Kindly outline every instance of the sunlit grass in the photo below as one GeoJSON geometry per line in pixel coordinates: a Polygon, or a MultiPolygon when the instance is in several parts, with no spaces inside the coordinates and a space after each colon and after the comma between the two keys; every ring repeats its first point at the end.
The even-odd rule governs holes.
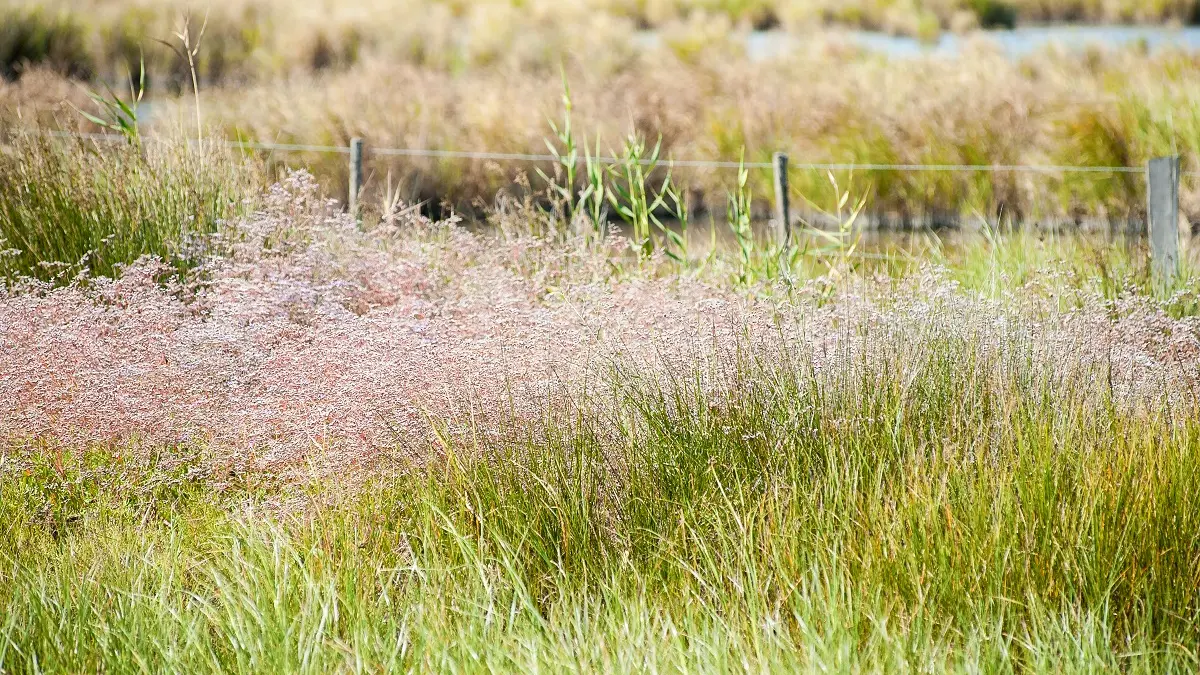
{"type": "Polygon", "coordinates": [[[828,25],[876,30],[930,40],[947,30],[961,31],[979,28],[1010,28],[1017,24],[1055,21],[1170,24],[1195,21],[1196,7],[1194,0],[1111,0],[1105,3],[1076,0],[946,0],[937,4],[888,0],[534,0],[526,2],[432,2],[428,0],[376,0],[351,6],[303,7],[276,1],[250,4],[228,0],[201,9],[179,1],[150,4],[118,0],[101,0],[84,7],[58,0],[0,6],[0,73],[9,78],[30,64],[51,66],[64,73],[118,78],[146,52],[156,78],[177,89],[187,78],[188,64],[169,50],[157,48],[154,41],[168,39],[184,14],[207,15],[208,49],[199,66],[204,79],[213,81],[275,76],[282,73],[339,69],[379,55],[445,69],[483,67],[508,62],[552,70],[556,52],[568,52],[580,42],[613,44],[644,27],[673,32],[681,25],[723,25],[725,32],[743,28],[817,30],[828,25]],[[421,25],[397,25],[388,18],[421,15],[421,25]]]}
{"type": "Polygon", "coordinates": [[[218,222],[244,212],[244,200],[260,188],[254,163],[235,157],[223,148],[151,140],[142,145],[39,137],[21,133],[0,150],[0,250],[0,277],[30,276],[46,280],[68,280],[85,269],[97,275],[112,276],[119,265],[131,263],[142,255],[155,255],[183,269],[196,261],[186,245],[216,231],[218,222]]]}
{"type": "MultiPolygon", "coordinates": [[[[1193,324],[1168,318],[1196,314],[1196,267],[1186,262],[1175,288],[1156,287],[1141,243],[989,226],[970,234],[870,238],[847,226],[833,236],[801,231],[787,267],[765,236],[743,237],[736,247],[693,238],[678,260],[575,232],[534,203],[497,210],[489,231],[473,233],[408,215],[360,226],[329,208],[308,176],[293,175],[229,234],[237,254],[210,248],[215,290],[194,307],[148,278],[88,296],[89,276],[56,290],[15,286],[0,295],[0,333],[12,347],[13,418],[30,423],[0,438],[0,672],[154,671],[206,672],[453,671],[1068,671],[1189,672],[1200,662],[1200,447],[1193,324]],[[595,343],[588,371],[557,389],[540,388],[572,346],[558,343],[547,374],[529,343],[575,333],[581,320],[640,344],[595,343]],[[735,313],[740,302],[763,303],[718,331],[718,315],[697,335],[658,315],[706,303],[735,313]],[[419,420],[381,448],[370,433],[415,410],[419,420]],[[500,396],[485,403],[460,390],[481,372],[500,396]],[[432,376],[454,381],[441,408],[425,403],[432,376]],[[338,440],[330,428],[363,409],[359,436],[338,440]],[[677,342],[656,345],[653,334],[674,330],[677,342]],[[275,459],[247,437],[280,445],[275,459]],[[523,369],[496,377],[491,360],[523,369]],[[320,468],[326,446],[343,462],[320,468]],[[664,306],[635,305],[648,292],[664,306]]],[[[143,253],[175,255],[187,234],[218,226],[219,200],[254,185],[239,163],[179,149],[155,160],[151,148],[29,145],[32,169],[10,161],[5,209],[32,273],[113,236],[107,272],[143,253]],[[211,220],[179,219],[200,206],[211,220]]],[[[735,197],[728,216],[744,236],[749,200],[735,197]]]]}
{"type": "Polygon", "coordinates": [[[0,548],[0,662],[8,672],[122,670],[155,663],[173,670],[254,672],[403,669],[712,670],[809,669],[1066,670],[1187,671],[1199,665],[1187,646],[1200,639],[1199,428],[1180,410],[1121,411],[1082,382],[1056,382],[974,345],[947,343],[917,363],[818,383],[796,361],[717,357],[725,403],[714,407],[685,364],[671,380],[619,374],[616,397],[551,410],[537,427],[511,427],[499,439],[434,448],[444,459],[392,473],[350,493],[329,485],[257,490],[196,468],[99,455],[6,452],[0,507],[6,535],[0,548]],[[292,508],[270,507],[280,490],[292,508]]]}

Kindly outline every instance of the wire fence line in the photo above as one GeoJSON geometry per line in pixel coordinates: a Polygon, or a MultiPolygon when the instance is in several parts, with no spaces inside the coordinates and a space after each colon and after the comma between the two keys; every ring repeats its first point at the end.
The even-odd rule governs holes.
{"type": "MultiPolygon", "coordinates": [[[[951,173],[1033,173],[1134,174],[1145,175],[1146,166],[1120,166],[988,164],[899,164],[843,162],[789,162],[788,168],[793,170],[934,172],[951,173]]],[[[381,156],[478,160],[544,162],[563,162],[563,155],[450,150],[421,148],[383,148],[369,148],[368,153],[381,156]]],[[[348,154],[352,151],[349,146],[222,140],[215,141],[233,149],[283,152],[348,154]]],[[[655,160],[643,159],[638,162],[643,165],[658,163],[676,167],[726,169],[771,169],[774,165],[770,162],[740,162],[719,160],[669,159],[655,160]]],[[[125,136],[118,134],[52,131],[43,133],[48,136],[112,142],[125,140],[125,136]]],[[[628,161],[622,157],[603,156],[590,159],[603,164],[619,164],[628,161]]],[[[1200,175],[1200,171],[1182,171],[1183,175],[1200,175]]],[[[578,164],[584,164],[588,158],[580,156],[575,159],[578,164]]]]}
{"type": "MultiPolygon", "coordinates": [[[[788,176],[790,171],[819,170],[938,172],[1080,174],[1105,175],[1136,174],[1142,176],[1147,186],[1147,222],[1151,245],[1151,256],[1157,275],[1170,279],[1177,273],[1179,253],[1180,180],[1182,176],[1199,175],[1198,171],[1182,171],[1180,156],[1153,158],[1144,166],[1097,166],[1075,165],[822,163],[790,163],[786,153],[775,153],[772,163],[705,160],[664,160],[669,167],[772,169],[774,178],[776,221],[786,233],[790,231],[788,176]]],[[[338,153],[350,155],[350,176],[347,205],[352,214],[359,214],[359,193],[362,187],[364,139],[354,138],[349,146],[294,144],[219,139],[212,142],[247,151],[338,153]]],[[[564,162],[564,156],[557,154],[533,154],[415,148],[383,148],[370,149],[374,155],[505,161],[564,162]]],[[[99,140],[109,142],[125,140],[126,136],[119,134],[85,134],[57,131],[49,135],[99,140]]],[[[575,157],[578,163],[592,161],[610,165],[634,161],[629,157],[575,157]]],[[[644,165],[658,164],[659,159],[643,159],[638,162],[644,165]]]]}

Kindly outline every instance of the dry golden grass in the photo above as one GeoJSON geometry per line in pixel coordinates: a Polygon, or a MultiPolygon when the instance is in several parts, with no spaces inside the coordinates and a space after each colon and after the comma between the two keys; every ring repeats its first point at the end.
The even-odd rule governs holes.
{"type": "MultiPolygon", "coordinates": [[[[719,52],[686,59],[666,51],[638,55],[616,72],[596,75],[581,63],[569,68],[577,132],[593,141],[599,133],[603,152],[619,151],[625,135],[633,130],[652,140],[661,136],[666,153],[676,158],[736,159],[744,146],[747,161],[768,161],[772,151],[787,149],[795,162],[1137,166],[1152,156],[1178,151],[1189,157],[1200,147],[1200,118],[1195,93],[1200,82],[1200,60],[1185,54],[1146,55],[1137,53],[1044,54],[1017,63],[982,44],[956,60],[929,58],[897,62],[832,46],[818,46],[780,62],[756,63],[719,52]]],[[[372,60],[341,74],[203,91],[206,120],[227,136],[270,141],[345,145],[352,136],[366,137],[370,146],[544,153],[549,119],[562,116],[560,79],[506,68],[479,69],[459,74],[372,60]]],[[[1143,209],[1144,187],[1139,175],[1031,173],[922,173],[891,171],[839,175],[843,185],[852,180],[855,192],[870,191],[872,210],[896,224],[1003,214],[1030,221],[1049,218],[1123,222],[1143,209]]],[[[370,182],[378,189],[389,177],[411,199],[467,205],[478,199],[489,200],[521,170],[533,174],[533,166],[475,161],[375,157],[370,182]]],[[[721,209],[733,176],[721,169],[680,173],[692,192],[695,204],[721,209]]],[[[824,171],[798,171],[791,177],[796,190],[824,207],[833,197],[824,171]]],[[[329,185],[342,185],[344,156],[274,156],[276,161],[314,163],[329,185]]],[[[1200,194],[1188,179],[1184,187],[1184,207],[1190,218],[1200,217],[1200,194]]],[[[188,108],[163,106],[158,122],[169,127],[188,118],[188,108]]],[[[761,197],[770,193],[766,171],[752,175],[761,197]]]]}
{"type": "MultiPolygon", "coordinates": [[[[821,37],[784,59],[758,63],[746,57],[739,30],[777,20],[791,29],[826,21],[912,33],[931,15],[934,27],[971,26],[966,7],[985,13],[987,4],[957,0],[926,3],[819,0],[764,1],[596,0],[432,3],[427,0],[370,0],[364,3],[293,7],[276,1],[225,0],[211,6],[199,56],[205,121],[226,136],[268,141],[342,145],[357,134],[374,146],[542,153],[550,119],[561,115],[559,66],[565,66],[576,100],[575,128],[614,151],[631,130],[652,140],[661,136],[667,153],[677,158],[712,158],[762,161],[784,148],[799,162],[1137,165],[1154,155],[1200,148],[1200,123],[1194,101],[1200,61],[1186,54],[1126,52],[1042,53],[1016,63],[979,39],[954,60],[923,58],[894,62],[821,37]],[[664,48],[638,46],[633,30],[650,25],[662,32],[664,48]]],[[[960,221],[965,216],[1125,221],[1142,211],[1145,191],[1138,176],[859,172],[854,189],[871,192],[874,215],[894,224],[960,221]]],[[[46,0],[39,16],[86,28],[81,50],[93,55],[92,71],[108,73],[135,59],[139,42],[146,43],[152,87],[186,92],[191,83],[186,63],[148,38],[170,36],[187,9],[179,2],[92,0],[58,16],[59,0],[46,0]]],[[[373,160],[372,188],[390,182],[410,199],[465,205],[490,200],[530,166],[454,160],[373,160]]],[[[80,119],[62,100],[86,101],[81,88],[34,69],[16,83],[0,83],[0,124],[59,123],[79,128],[80,119]]],[[[1194,2],[1087,2],[1012,0],[1022,19],[1179,20],[1188,18],[1194,2]]],[[[697,206],[723,208],[729,173],[694,171],[684,176],[697,206]]],[[[309,164],[328,186],[344,184],[343,156],[276,156],[273,161],[309,164]]],[[[193,118],[191,108],[160,98],[153,110],[158,131],[186,129],[193,118]]],[[[824,206],[831,195],[823,171],[795,174],[796,189],[824,206]]],[[[1200,218],[1200,191],[1185,184],[1185,212],[1200,218]]],[[[758,195],[768,196],[767,175],[754,175],[758,195]]],[[[193,35],[203,23],[194,14],[193,35]]]]}
{"type": "Polygon", "coordinates": [[[182,0],[41,0],[37,2],[4,1],[0,10],[6,29],[0,33],[0,70],[9,75],[26,60],[51,64],[65,72],[119,76],[144,53],[158,78],[178,88],[187,82],[187,64],[155,41],[170,40],[185,15],[192,14],[195,32],[207,18],[206,47],[200,59],[200,72],[209,81],[239,81],[291,72],[344,68],[370,56],[452,71],[501,63],[552,71],[563,53],[600,53],[628,51],[635,30],[649,28],[671,32],[690,24],[716,24],[725,30],[780,27],[801,32],[832,25],[932,38],[942,32],[1050,21],[1186,23],[1200,16],[1197,0],[810,0],[458,0],[369,0],[353,3],[296,3],[279,0],[220,0],[200,5],[182,0]]]}

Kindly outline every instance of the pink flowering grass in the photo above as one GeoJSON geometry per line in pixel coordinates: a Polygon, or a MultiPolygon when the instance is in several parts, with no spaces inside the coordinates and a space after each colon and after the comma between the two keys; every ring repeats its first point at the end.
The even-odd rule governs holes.
{"type": "Polygon", "coordinates": [[[666,316],[687,317],[686,295],[668,294],[671,301],[657,308],[649,303],[667,291],[654,287],[639,295],[635,283],[613,288],[583,288],[560,300],[513,272],[508,264],[540,243],[532,241],[493,242],[447,223],[405,222],[402,236],[388,227],[364,235],[316,195],[316,187],[305,174],[295,174],[267,194],[263,208],[209,242],[215,252],[203,269],[203,280],[184,286],[171,282],[167,267],[155,259],[141,259],[114,279],[92,278],[58,288],[30,281],[15,285],[3,297],[3,435],[12,442],[41,440],[72,446],[132,442],[155,445],[201,442],[270,465],[291,463],[318,455],[339,465],[371,460],[378,452],[423,445],[431,418],[460,417],[475,408],[502,404],[514,414],[526,413],[553,396],[591,353],[595,326],[614,323],[603,314],[621,315],[616,327],[633,335],[649,335],[666,316]]]}
{"type": "Polygon", "coordinates": [[[481,233],[409,214],[362,230],[324,199],[307,174],[293,174],[263,196],[253,213],[189,244],[200,265],[189,276],[147,257],[111,277],[79,276],[65,286],[25,279],[4,289],[0,305],[0,671],[123,671],[132,663],[161,663],[178,672],[451,671],[477,665],[498,670],[615,672],[838,671],[1196,671],[1200,628],[1200,331],[1179,302],[1081,281],[1050,267],[1021,284],[981,291],[954,281],[955,271],[929,266],[892,277],[832,264],[821,277],[749,287],[738,284],[740,258],[684,267],[662,259],[638,260],[619,239],[599,245],[553,231],[533,237],[517,212],[499,229],[481,233]]]}
{"type": "Polygon", "coordinates": [[[305,466],[324,472],[374,466],[382,459],[426,460],[438,447],[439,424],[455,433],[496,434],[573,402],[611,398],[614,373],[633,373],[663,382],[700,377],[712,396],[745,382],[745,372],[723,382],[721,374],[753,361],[808,373],[826,387],[848,386],[890,370],[906,373],[947,348],[971,358],[948,376],[948,385],[963,377],[992,380],[998,396],[1018,396],[1011,373],[1038,379],[1052,393],[1097,406],[1115,403],[1133,409],[1183,414],[1196,410],[1200,346],[1195,319],[1172,320],[1154,300],[1136,294],[1108,301],[1095,292],[1030,286],[990,299],[959,289],[945,272],[932,268],[896,281],[843,276],[830,296],[827,279],[749,292],[723,281],[719,273],[680,274],[665,261],[611,265],[611,248],[515,233],[481,234],[411,215],[363,231],[319,194],[310,176],[296,172],[268,191],[259,210],[195,245],[207,251],[200,272],[183,283],[155,258],[143,258],[111,278],[83,278],[61,288],[30,280],[14,284],[0,297],[0,433],[10,447],[200,446],[235,464],[283,472],[305,466]]]}

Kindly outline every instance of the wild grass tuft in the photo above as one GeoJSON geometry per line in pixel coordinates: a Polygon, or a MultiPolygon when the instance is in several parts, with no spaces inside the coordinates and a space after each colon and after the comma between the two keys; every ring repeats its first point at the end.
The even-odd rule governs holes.
{"type": "Polygon", "coordinates": [[[29,66],[44,66],[69,77],[86,79],[94,76],[95,66],[86,37],[86,22],[69,12],[49,10],[36,6],[28,7],[7,6],[0,9],[0,78],[11,80],[18,78],[29,66]]]}
{"type": "Polygon", "coordinates": [[[0,238],[8,252],[0,260],[0,274],[9,279],[26,275],[44,280],[67,279],[85,269],[96,275],[112,276],[118,265],[131,263],[142,255],[157,255],[173,265],[189,265],[188,242],[214,232],[219,221],[244,211],[243,201],[257,192],[257,176],[253,163],[213,146],[156,141],[139,144],[67,140],[21,133],[11,138],[0,154],[0,238]]]}

